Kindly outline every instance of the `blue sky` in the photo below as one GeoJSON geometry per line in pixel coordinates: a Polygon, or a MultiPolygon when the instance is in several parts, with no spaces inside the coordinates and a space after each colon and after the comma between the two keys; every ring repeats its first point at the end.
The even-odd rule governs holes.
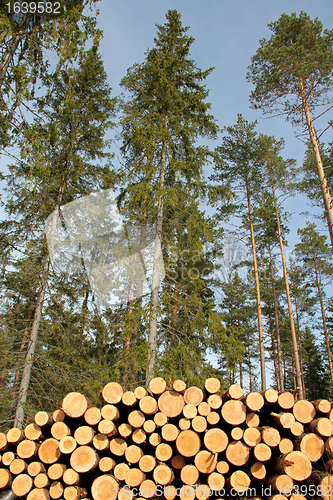
{"type": "MultiPolygon", "coordinates": [[[[327,29],[333,29],[333,9],[331,0],[320,0],[316,2],[305,0],[272,2],[267,0],[247,0],[228,2],[224,0],[143,0],[101,0],[98,5],[100,13],[98,23],[104,34],[101,46],[101,52],[110,85],[117,96],[120,92],[119,82],[129,67],[136,63],[142,63],[146,50],[153,47],[156,33],[156,24],[164,24],[166,12],[170,9],[176,9],[181,13],[183,26],[190,26],[189,34],[195,38],[190,54],[200,69],[215,68],[205,82],[210,92],[211,111],[221,128],[235,123],[239,112],[249,121],[258,120],[258,132],[285,138],[285,157],[295,158],[301,164],[305,149],[304,144],[295,137],[295,129],[281,117],[270,118],[264,117],[260,111],[251,110],[249,106],[249,95],[253,86],[246,80],[246,72],[252,56],[259,46],[259,39],[271,37],[271,33],[266,24],[277,20],[281,14],[304,11],[312,18],[318,17],[327,29]]],[[[297,240],[296,230],[298,226],[305,226],[305,219],[298,214],[308,208],[306,198],[298,196],[287,201],[286,207],[289,212],[294,211],[289,239],[292,246],[297,240]]],[[[326,132],[325,143],[333,140],[326,132]]],[[[333,113],[327,118],[333,119],[333,113]]],[[[325,227],[321,226],[322,230],[327,232],[325,227]]]]}

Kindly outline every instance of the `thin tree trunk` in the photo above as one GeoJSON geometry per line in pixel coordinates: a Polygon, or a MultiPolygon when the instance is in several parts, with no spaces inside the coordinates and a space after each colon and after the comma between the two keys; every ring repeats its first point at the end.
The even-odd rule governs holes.
{"type": "Polygon", "coordinates": [[[252,211],[249,190],[249,185],[247,176],[245,176],[245,181],[246,187],[248,208],[250,229],[252,250],[254,270],[255,280],[256,296],[257,310],[258,320],[259,342],[260,355],[261,377],[261,389],[266,391],[265,357],[264,346],[264,342],[262,322],[262,317],[261,300],[260,291],[259,276],[257,260],[255,241],[254,231],[252,217],[252,211]]]}
{"type": "Polygon", "coordinates": [[[333,208],[332,201],[324,168],[322,161],[318,143],[316,134],[311,117],[309,106],[308,104],[303,81],[302,78],[299,78],[299,83],[303,105],[304,110],[306,118],[307,125],[312,146],[316,162],[318,175],[321,186],[322,193],[324,205],[326,211],[326,215],[330,237],[332,248],[333,246],[333,208]]]}
{"type": "Polygon", "coordinates": [[[297,332],[299,351],[300,359],[301,375],[303,391],[304,398],[306,398],[306,392],[304,376],[304,369],[302,351],[301,337],[300,333],[299,320],[298,313],[297,300],[295,295],[295,308],[296,318],[297,332]]]}
{"type": "Polygon", "coordinates": [[[240,381],[239,385],[240,385],[242,389],[243,387],[243,376],[242,363],[243,362],[239,361],[239,371],[240,381]]]}
{"type": "Polygon", "coordinates": [[[267,304],[269,311],[268,315],[269,319],[270,330],[271,336],[271,347],[273,356],[273,360],[275,376],[276,379],[277,389],[281,393],[280,377],[275,347],[274,333],[273,322],[271,315],[270,309],[271,305],[268,301],[267,304]]]}
{"type": "MultiPolygon", "coordinates": [[[[149,352],[149,359],[146,374],[146,384],[149,385],[149,381],[153,376],[156,358],[157,325],[158,296],[159,292],[159,286],[158,282],[160,269],[157,262],[157,258],[159,249],[157,244],[155,248],[152,283],[151,306],[151,313],[149,334],[148,338],[149,352]]],[[[162,242],[162,226],[163,220],[164,198],[163,193],[166,168],[166,144],[163,143],[161,156],[160,177],[160,193],[158,203],[156,227],[156,232],[160,242],[162,242]]]]}
{"type": "Polygon", "coordinates": [[[251,393],[252,391],[252,370],[251,359],[250,346],[248,346],[248,354],[249,372],[249,389],[251,393]]]}
{"type": "Polygon", "coordinates": [[[11,415],[11,414],[13,407],[14,409],[16,392],[19,381],[20,368],[20,364],[22,359],[22,354],[24,350],[26,344],[26,340],[28,333],[28,325],[24,328],[24,332],[19,351],[19,353],[15,375],[13,385],[13,389],[11,395],[11,402],[9,408],[8,414],[11,415]]]}
{"type": "MultiPolygon", "coordinates": [[[[50,264],[50,256],[48,254],[45,260],[41,276],[41,286],[38,294],[31,331],[22,374],[14,423],[14,427],[22,428],[24,423],[24,406],[26,402],[30,382],[32,366],[37,342],[38,334],[42,311],[43,304],[48,281],[48,276],[50,264]]],[[[51,232],[52,236],[55,232],[57,219],[62,199],[63,189],[63,185],[59,190],[56,206],[52,221],[51,232]]]]}
{"type": "Polygon", "coordinates": [[[275,319],[276,332],[277,346],[278,370],[278,378],[277,382],[278,390],[282,392],[284,391],[284,384],[282,366],[282,360],[281,339],[279,325],[279,321],[278,312],[276,292],[274,275],[273,264],[270,245],[268,245],[270,265],[270,269],[272,288],[274,305],[275,319]]]}
{"type": "Polygon", "coordinates": [[[285,258],[283,242],[280,220],[279,212],[275,193],[275,189],[272,174],[270,170],[269,170],[271,181],[271,185],[275,208],[278,227],[278,232],[280,249],[283,268],[283,272],[287,299],[289,318],[290,323],[292,340],[295,363],[297,384],[299,388],[299,399],[304,399],[304,395],[303,393],[299,359],[297,341],[294,320],[292,307],[291,300],[289,282],[287,268],[285,258]]]}
{"type": "Polygon", "coordinates": [[[333,388],[333,368],[331,352],[328,333],[323,302],[319,277],[317,270],[315,266],[316,285],[317,287],[321,310],[323,325],[324,332],[327,351],[329,366],[331,378],[332,390],[333,388]]]}

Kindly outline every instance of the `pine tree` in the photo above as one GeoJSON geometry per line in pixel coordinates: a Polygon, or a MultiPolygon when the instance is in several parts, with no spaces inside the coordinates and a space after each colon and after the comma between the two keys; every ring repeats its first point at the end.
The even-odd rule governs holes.
{"type": "Polygon", "coordinates": [[[254,108],[261,108],[270,113],[277,114],[284,114],[297,125],[302,124],[303,117],[305,117],[309,135],[317,168],[317,173],[320,183],[331,243],[333,247],[333,206],[316,133],[313,122],[317,118],[312,116],[317,107],[321,116],[330,109],[331,98],[330,94],[333,82],[333,30],[323,30],[323,25],[318,19],[312,20],[306,13],[301,11],[298,18],[294,12],[292,15],[282,14],[279,20],[268,25],[273,34],[269,40],[264,39],[260,41],[260,47],[252,58],[252,63],[249,69],[248,78],[255,86],[250,98],[254,108]]]}

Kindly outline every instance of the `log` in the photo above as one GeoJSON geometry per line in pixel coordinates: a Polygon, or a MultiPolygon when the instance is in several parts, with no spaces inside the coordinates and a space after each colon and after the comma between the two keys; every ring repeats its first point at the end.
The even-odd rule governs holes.
{"type": "Polygon", "coordinates": [[[242,466],[246,464],[249,458],[250,452],[250,448],[240,441],[233,441],[227,446],[226,453],[226,458],[229,463],[236,466],[242,466]]]}
{"type": "Polygon", "coordinates": [[[46,488],[49,486],[50,482],[48,477],[46,473],[39,473],[34,479],[33,483],[35,487],[41,489],[46,488]]]}
{"type": "Polygon", "coordinates": [[[254,479],[258,481],[262,481],[265,479],[267,471],[265,465],[261,462],[256,462],[250,467],[249,472],[249,473],[253,478],[254,479]]]}
{"type": "Polygon", "coordinates": [[[109,438],[111,438],[117,434],[117,430],[116,426],[114,422],[110,420],[102,419],[98,424],[97,428],[99,433],[106,435],[109,438]]]}
{"type": "Polygon", "coordinates": [[[143,482],[146,478],[145,474],[138,468],[131,468],[126,472],[125,477],[125,483],[132,488],[137,487],[143,482]]]}
{"type": "Polygon", "coordinates": [[[321,496],[324,500],[332,500],[332,495],[333,479],[333,475],[329,474],[326,474],[325,476],[320,479],[319,485],[322,491],[321,496]]]}
{"type": "Polygon", "coordinates": [[[150,396],[146,396],[139,400],[139,407],[143,414],[150,416],[156,414],[158,410],[157,400],[150,396]]]}
{"type": "Polygon", "coordinates": [[[246,428],[244,432],[243,439],[243,440],[247,446],[251,447],[255,447],[261,440],[261,434],[259,429],[257,428],[246,428]]]}
{"type": "Polygon", "coordinates": [[[129,486],[128,485],[124,485],[126,486],[121,487],[118,492],[118,497],[117,495],[118,500],[133,500],[134,496],[133,492],[129,486]]]}
{"type": "Polygon", "coordinates": [[[203,401],[198,406],[198,414],[202,416],[207,417],[210,412],[211,412],[211,408],[207,402],[203,401]]]}
{"type": "Polygon", "coordinates": [[[21,458],[17,458],[13,460],[9,466],[9,470],[11,474],[16,475],[22,474],[27,472],[27,463],[23,460],[21,458]]]}
{"type": "Polygon", "coordinates": [[[161,435],[164,440],[168,442],[172,442],[176,440],[179,434],[180,430],[173,424],[167,423],[161,429],[161,435]]]}
{"type": "Polygon", "coordinates": [[[153,378],[149,383],[148,388],[154,395],[160,395],[166,391],[166,382],[163,378],[159,377],[155,377],[157,378],[153,378]]]}
{"type": "Polygon", "coordinates": [[[8,444],[6,434],[5,434],[2,432],[0,432],[0,451],[4,451],[8,448],[8,444]]]}
{"type": "Polygon", "coordinates": [[[138,463],[140,459],[143,455],[143,452],[141,448],[135,445],[130,445],[126,448],[125,452],[125,456],[126,460],[129,464],[134,464],[138,463]]]}
{"type": "Polygon", "coordinates": [[[50,497],[54,500],[57,500],[61,498],[63,494],[64,490],[64,488],[61,482],[59,481],[55,481],[53,482],[52,482],[49,488],[49,493],[50,497]]]}
{"type": "Polygon", "coordinates": [[[267,444],[263,443],[258,443],[253,449],[253,455],[256,460],[260,462],[265,462],[269,460],[270,460],[272,453],[271,449],[267,444]]]}
{"type": "Polygon", "coordinates": [[[101,458],[99,462],[99,470],[104,473],[108,473],[111,472],[115,468],[116,464],[115,460],[108,456],[105,456],[101,458]]]}
{"type": "Polygon", "coordinates": [[[180,488],[179,495],[180,500],[194,500],[195,496],[195,489],[193,486],[189,485],[184,485],[180,488]]]}
{"type": "Polygon", "coordinates": [[[52,415],[53,421],[53,422],[57,422],[64,421],[66,416],[62,409],[58,409],[54,411],[52,415]]]}
{"type": "Polygon", "coordinates": [[[231,439],[236,441],[242,439],[244,432],[242,428],[240,427],[236,427],[232,428],[230,433],[231,437],[231,439]]]}
{"type": "Polygon", "coordinates": [[[105,474],[96,478],[93,482],[91,488],[91,493],[93,500],[116,500],[119,490],[119,486],[117,482],[114,477],[109,475],[105,474]]]}
{"type": "Polygon", "coordinates": [[[160,435],[156,433],[152,433],[149,438],[149,442],[151,446],[156,447],[161,443],[161,437],[160,435]]]}
{"type": "Polygon", "coordinates": [[[154,456],[150,455],[144,455],[140,458],[139,463],[139,467],[144,473],[148,473],[152,471],[155,468],[156,464],[156,460],[154,456]]]}
{"type": "Polygon", "coordinates": [[[180,477],[182,482],[187,485],[194,485],[198,480],[199,476],[199,472],[197,468],[193,465],[192,464],[188,464],[183,467],[180,472],[180,477]]]}
{"type": "Polygon", "coordinates": [[[78,444],[79,445],[88,445],[92,443],[94,438],[95,432],[90,426],[80,426],[75,430],[74,434],[74,438],[78,444]]]}
{"type": "Polygon", "coordinates": [[[148,434],[150,434],[154,432],[156,428],[156,425],[154,421],[152,420],[146,420],[143,425],[143,430],[148,434]]]}
{"type": "MultiPolygon", "coordinates": [[[[101,418],[105,419],[106,420],[110,420],[114,422],[114,423],[118,422],[120,415],[119,409],[114,405],[112,404],[107,404],[102,407],[101,412],[101,418]]],[[[101,420],[100,418],[99,421],[101,420]]]]}
{"type": "MultiPolygon", "coordinates": [[[[141,483],[139,491],[140,495],[144,498],[147,499],[155,497],[156,489],[156,485],[153,480],[147,479],[141,483]]],[[[172,499],[170,498],[170,500],[174,500],[172,499]]]]}
{"type": "Polygon", "coordinates": [[[286,438],[282,438],[280,442],[278,446],[279,446],[279,450],[281,454],[283,454],[290,453],[294,448],[293,442],[290,439],[286,438]]]}
{"type": "Polygon", "coordinates": [[[219,379],[211,377],[213,378],[210,378],[206,379],[205,384],[205,390],[210,394],[214,394],[219,392],[221,387],[221,383],[219,379]]]}
{"type": "Polygon", "coordinates": [[[296,421],[289,430],[289,431],[293,436],[297,437],[303,434],[304,432],[304,426],[300,422],[296,421]]]}
{"type": "Polygon", "coordinates": [[[118,457],[123,456],[125,453],[127,446],[127,444],[125,440],[121,438],[115,438],[110,441],[110,452],[114,455],[118,457]]]}
{"type": "Polygon", "coordinates": [[[267,426],[265,426],[261,428],[261,438],[264,443],[271,447],[275,447],[279,445],[281,438],[279,431],[273,427],[267,426]]]}
{"type": "Polygon", "coordinates": [[[43,432],[41,428],[41,427],[34,423],[30,423],[32,424],[27,425],[25,429],[24,430],[25,438],[31,441],[38,441],[44,439],[43,432]]]}
{"type": "Polygon", "coordinates": [[[207,421],[205,417],[199,415],[195,417],[194,417],[191,423],[193,430],[198,433],[202,433],[206,431],[207,427],[207,421]]]}
{"type": "Polygon", "coordinates": [[[232,425],[237,426],[245,422],[246,418],[246,407],[241,401],[232,399],[225,402],[222,407],[221,413],[223,418],[227,423],[232,425]]]}
{"type": "Polygon", "coordinates": [[[127,423],[122,423],[122,424],[118,426],[118,433],[121,438],[126,439],[132,434],[132,430],[133,430],[131,425],[127,423]]]}
{"type": "Polygon", "coordinates": [[[266,484],[271,488],[272,492],[281,494],[282,495],[290,496],[291,493],[293,489],[294,484],[293,479],[286,474],[279,474],[281,475],[276,475],[269,478],[266,484]]]}
{"type": "Polygon", "coordinates": [[[296,420],[301,423],[303,424],[307,424],[311,422],[315,417],[316,413],[316,410],[313,404],[308,401],[304,400],[299,400],[294,404],[293,409],[293,414],[296,420]]]}
{"type": "MultiPolygon", "coordinates": [[[[204,438],[204,443],[206,448],[213,453],[219,453],[223,452],[227,448],[229,440],[227,435],[222,429],[216,428],[212,428],[205,433],[204,438]]],[[[184,431],[187,432],[192,432],[190,431],[184,431]]]]}
{"type": "Polygon", "coordinates": [[[27,474],[21,474],[17,476],[16,476],[13,481],[11,487],[14,494],[19,497],[22,497],[28,494],[31,489],[32,489],[33,485],[33,481],[31,477],[27,474]]]}
{"type": "Polygon", "coordinates": [[[50,500],[50,498],[49,493],[47,489],[42,489],[34,488],[28,493],[27,498],[27,500],[50,500]]]}
{"type": "Polygon", "coordinates": [[[137,410],[133,410],[128,416],[128,423],[134,428],[139,428],[143,426],[145,420],[145,416],[144,415],[141,411],[137,410]]]}
{"type": "Polygon", "coordinates": [[[123,393],[121,401],[122,401],[123,405],[129,408],[134,406],[137,402],[138,401],[133,391],[127,391],[123,393]]]}
{"type": "MultiPolygon", "coordinates": [[[[84,415],[84,419],[87,424],[91,426],[96,426],[102,418],[101,410],[98,408],[94,406],[92,406],[85,411],[84,415]]],[[[105,417],[103,417],[103,418],[107,418],[105,417]]]]}
{"type": "Polygon", "coordinates": [[[191,420],[186,418],[181,418],[178,423],[178,426],[180,430],[186,430],[190,429],[191,425],[191,420]]]}
{"type": "Polygon", "coordinates": [[[125,476],[127,472],[130,468],[127,464],[128,463],[119,463],[115,466],[113,474],[115,478],[119,481],[123,481],[125,480],[125,476]]]}
{"type": "Polygon", "coordinates": [[[229,471],[229,463],[225,461],[218,461],[216,465],[216,471],[224,475],[228,473],[229,471]]]}
{"type": "Polygon", "coordinates": [[[174,478],[174,474],[171,468],[164,464],[161,464],[156,466],[153,472],[153,478],[156,484],[164,485],[168,485],[171,484],[174,478]]]}
{"type": "Polygon", "coordinates": [[[213,492],[216,491],[222,490],[225,484],[225,479],[223,475],[217,472],[212,472],[212,473],[208,475],[207,480],[208,485],[213,492]]]}
{"type": "Polygon", "coordinates": [[[139,429],[135,429],[132,435],[132,440],[135,444],[142,445],[146,442],[146,434],[144,430],[140,428],[139,429]]]}
{"type": "Polygon", "coordinates": [[[192,386],[185,391],[184,395],[184,399],[185,403],[189,404],[193,404],[194,406],[198,406],[203,400],[203,391],[199,388],[196,386],[192,386]]]}
{"type": "Polygon", "coordinates": [[[40,461],[46,464],[52,464],[56,462],[60,456],[61,454],[60,446],[59,445],[59,441],[58,441],[53,438],[49,438],[42,442],[39,448],[38,453],[38,454],[40,461]]]}
{"type": "Polygon", "coordinates": [[[7,467],[8,467],[15,458],[15,454],[11,451],[8,451],[4,453],[1,460],[3,465],[7,467]]]}
{"type": "MultiPolygon", "coordinates": [[[[327,418],[323,417],[321,417],[314,420],[309,424],[309,428],[311,431],[316,433],[323,437],[328,437],[332,436],[333,432],[333,424],[331,420],[327,418]]],[[[8,435],[7,438],[8,440],[8,435]]]]}
{"type": "Polygon", "coordinates": [[[214,394],[210,396],[209,396],[207,400],[208,405],[209,405],[212,410],[216,410],[220,408],[222,405],[222,401],[223,403],[221,396],[217,395],[218,394],[214,394]]]}
{"type": "Polygon", "coordinates": [[[317,462],[322,456],[324,452],[324,442],[322,438],[316,434],[312,433],[305,433],[300,436],[295,442],[295,449],[302,452],[309,458],[311,462],[317,462]]]}
{"type": "Polygon", "coordinates": [[[51,481],[57,481],[61,479],[66,469],[66,467],[64,464],[56,463],[55,463],[48,468],[47,474],[51,481]]]}
{"type": "Polygon", "coordinates": [[[273,423],[280,428],[286,429],[290,429],[294,424],[295,422],[295,418],[293,414],[288,412],[282,412],[278,414],[273,412],[270,414],[270,418],[273,423]]]}
{"type": "Polygon", "coordinates": [[[64,437],[60,440],[59,445],[60,452],[64,454],[70,454],[75,450],[77,446],[77,442],[75,440],[72,436],[68,436],[64,437]]]}
{"type": "Polygon", "coordinates": [[[80,446],[75,449],[70,458],[70,465],[72,469],[79,473],[90,473],[94,471],[98,466],[99,458],[95,450],[89,446],[80,446]]]}
{"type": "Polygon", "coordinates": [[[268,389],[260,392],[261,394],[264,398],[265,404],[272,404],[277,403],[278,399],[278,394],[276,390],[271,388],[268,389]]]}
{"type": "Polygon", "coordinates": [[[138,386],[140,387],[136,387],[133,392],[138,400],[139,400],[148,395],[148,392],[146,388],[144,387],[138,386]]]}
{"type": "Polygon", "coordinates": [[[287,391],[286,391],[279,394],[277,404],[282,410],[289,410],[292,408],[293,408],[295,402],[293,394],[287,391]]]}
{"type": "Polygon", "coordinates": [[[305,454],[300,451],[294,451],[284,455],[283,455],[276,461],[274,465],[278,473],[282,474],[286,474],[294,480],[297,481],[303,481],[308,478],[311,474],[312,470],[312,466],[310,460],[305,454]]]}
{"type": "Polygon", "coordinates": [[[71,431],[70,429],[64,422],[60,421],[61,422],[56,422],[51,426],[51,430],[50,431],[53,438],[59,441],[63,438],[71,435],[71,431]]]}
{"type": "Polygon", "coordinates": [[[65,500],[79,500],[86,497],[87,495],[87,491],[83,488],[81,488],[77,486],[69,486],[64,489],[64,495],[63,495],[65,500]]]}
{"type": "Polygon", "coordinates": [[[166,443],[161,443],[156,447],[155,452],[155,456],[158,461],[165,462],[169,460],[172,456],[173,455],[173,451],[170,445],[166,443]]]}
{"type": "Polygon", "coordinates": [[[325,442],[325,451],[331,456],[333,456],[333,437],[329,437],[325,442]]]}
{"type": "Polygon", "coordinates": [[[7,469],[0,468],[0,490],[5,489],[7,489],[12,483],[12,477],[10,473],[7,469]]]}
{"type": "Polygon", "coordinates": [[[317,414],[321,416],[324,415],[328,417],[331,410],[331,404],[328,400],[324,399],[320,399],[318,400],[317,400],[312,403],[314,406],[316,410],[317,414]]]}
{"type": "Polygon", "coordinates": [[[180,393],[184,393],[186,389],[186,383],[182,380],[178,379],[173,382],[173,390],[180,393]]]}
{"type": "Polygon", "coordinates": [[[65,396],[62,402],[61,408],[67,416],[76,419],[82,417],[87,409],[91,406],[87,399],[83,394],[75,392],[71,392],[65,396]]]}
{"type": "Polygon", "coordinates": [[[194,461],[194,463],[198,471],[205,474],[209,474],[215,471],[217,463],[217,455],[210,452],[206,450],[200,450],[196,455],[194,461]]]}
{"type": "Polygon", "coordinates": [[[249,392],[243,399],[243,401],[246,406],[250,411],[251,412],[258,412],[264,405],[264,399],[260,392],[249,392]]]}
{"type": "Polygon", "coordinates": [[[117,404],[121,401],[124,391],[121,385],[116,382],[111,382],[105,385],[101,392],[101,396],[105,403],[111,404],[113,405],[117,404]]]}
{"type": "Polygon", "coordinates": [[[6,435],[7,440],[8,444],[15,445],[16,445],[24,439],[25,435],[24,436],[24,432],[22,429],[16,428],[15,427],[10,429],[9,429],[6,435]]]}
{"type": "Polygon", "coordinates": [[[34,461],[36,462],[31,462],[28,466],[27,471],[28,475],[32,477],[36,477],[39,473],[42,473],[46,471],[44,464],[40,462],[38,462],[34,461]]]}
{"type": "Polygon", "coordinates": [[[207,415],[206,420],[207,418],[207,423],[212,426],[216,425],[220,420],[220,417],[218,413],[214,411],[212,411],[207,415]]]}
{"type": "Polygon", "coordinates": [[[65,485],[70,486],[75,486],[80,484],[81,482],[81,477],[78,472],[75,471],[71,468],[67,468],[64,472],[63,477],[63,481],[65,485]]]}
{"type": "Polygon", "coordinates": [[[222,395],[223,401],[226,401],[231,399],[236,400],[240,400],[243,396],[243,390],[240,385],[236,384],[232,384],[222,395]]]}
{"type": "Polygon", "coordinates": [[[192,430],[186,430],[180,432],[176,440],[176,447],[179,453],[185,457],[190,457],[195,456],[199,452],[200,448],[200,439],[197,433],[192,430]]]}
{"type": "Polygon", "coordinates": [[[241,470],[236,470],[228,479],[226,484],[231,490],[231,488],[236,492],[241,495],[245,493],[248,488],[249,488],[251,481],[250,477],[243,471],[241,470]]]}
{"type": "Polygon", "coordinates": [[[159,427],[163,427],[168,422],[168,418],[166,414],[162,412],[157,412],[154,417],[154,420],[155,426],[159,427]]]}
{"type": "Polygon", "coordinates": [[[40,411],[35,414],[34,419],[35,423],[40,427],[49,427],[54,423],[53,418],[53,416],[48,413],[44,411],[40,411]]]}
{"type": "Polygon", "coordinates": [[[172,458],[171,463],[173,469],[180,470],[184,467],[186,463],[184,457],[180,455],[176,455],[172,458]]]}
{"type": "Polygon", "coordinates": [[[197,499],[198,500],[207,500],[212,494],[211,490],[209,486],[205,484],[200,484],[195,490],[195,496],[197,499]]]}
{"type": "Polygon", "coordinates": [[[182,412],[185,418],[189,419],[193,419],[197,414],[197,407],[193,404],[186,404],[183,409],[183,412],[182,412]]]}
{"type": "Polygon", "coordinates": [[[259,427],[260,420],[258,415],[256,413],[252,412],[251,412],[246,415],[246,420],[245,420],[247,427],[259,427]]]}

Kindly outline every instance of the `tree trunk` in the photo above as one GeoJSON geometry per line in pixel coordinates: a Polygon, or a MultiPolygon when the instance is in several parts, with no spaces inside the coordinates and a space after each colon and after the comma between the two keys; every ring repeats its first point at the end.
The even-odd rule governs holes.
{"type": "Polygon", "coordinates": [[[326,321],[323,301],[320,282],[317,268],[315,267],[316,284],[320,303],[322,319],[326,345],[329,365],[331,379],[332,389],[333,387],[333,366],[330,346],[328,334],[326,321]]]}
{"type": "Polygon", "coordinates": [[[303,393],[304,398],[306,398],[306,393],[304,375],[304,367],[303,363],[302,350],[301,337],[299,323],[298,311],[296,295],[295,298],[295,307],[296,319],[297,331],[298,343],[300,359],[301,377],[302,381],[303,393]]]}
{"type": "Polygon", "coordinates": [[[288,309],[291,331],[293,348],[295,364],[297,384],[299,389],[299,398],[304,399],[303,389],[300,368],[300,366],[296,334],[292,307],[291,300],[289,282],[287,268],[285,258],[280,219],[278,207],[275,193],[275,189],[271,171],[270,170],[271,185],[275,208],[276,212],[276,216],[278,227],[278,232],[280,248],[283,270],[286,292],[288,307],[288,309]]]}
{"type": "Polygon", "coordinates": [[[278,372],[279,379],[278,388],[279,393],[284,391],[284,384],[282,366],[282,360],[281,339],[279,325],[279,321],[278,312],[276,292],[274,275],[273,264],[270,245],[268,245],[269,253],[270,265],[270,269],[272,288],[274,304],[275,317],[276,333],[277,342],[278,372]]]}
{"type": "Polygon", "coordinates": [[[270,310],[271,305],[267,300],[267,305],[269,309],[269,314],[268,312],[271,337],[271,346],[273,357],[274,369],[278,392],[281,392],[280,378],[278,366],[276,353],[275,346],[274,334],[273,327],[273,323],[270,310]]]}
{"type": "Polygon", "coordinates": [[[256,296],[257,308],[258,320],[259,342],[260,355],[261,377],[261,389],[266,391],[265,357],[264,348],[264,343],[262,321],[262,317],[261,300],[260,291],[259,276],[257,260],[254,231],[252,217],[252,211],[249,190],[249,184],[247,176],[245,176],[245,180],[247,196],[248,209],[250,229],[253,260],[255,279],[256,296]]]}
{"type": "Polygon", "coordinates": [[[311,117],[310,111],[306,95],[302,78],[299,78],[299,83],[303,105],[303,108],[305,113],[307,125],[312,146],[314,154],[317,167],[318,175],[321,185],[322,193],[327,220],[331,243],[333,248],[333,210],[332,201],[324,168],[322,161],[316,134],[311,117]]]}
{"type": "MultiPolygon", "coordinates": [[[[146,385],[148,386],[150,380],[153,376],[154,366],[155,368],[156,352],[157,328],[157,317],[158,301],[159,287],[158,282],[159,276],[159,267],[157,264],[157,258],[158,248],[156,245],[155,250],[152,283],[151,306],[151,313],[149,334],[148,338],[149,352],[149,360],[146,372],[146,385]]],[[[158,203],[156,227],[156,231],[160,244],[162,241],[162,226],[163,220],[164,198],[163,193],[166,168],[166,144],[163,142],[162,150],[160,172],[160,193],[158,203]]]]}

